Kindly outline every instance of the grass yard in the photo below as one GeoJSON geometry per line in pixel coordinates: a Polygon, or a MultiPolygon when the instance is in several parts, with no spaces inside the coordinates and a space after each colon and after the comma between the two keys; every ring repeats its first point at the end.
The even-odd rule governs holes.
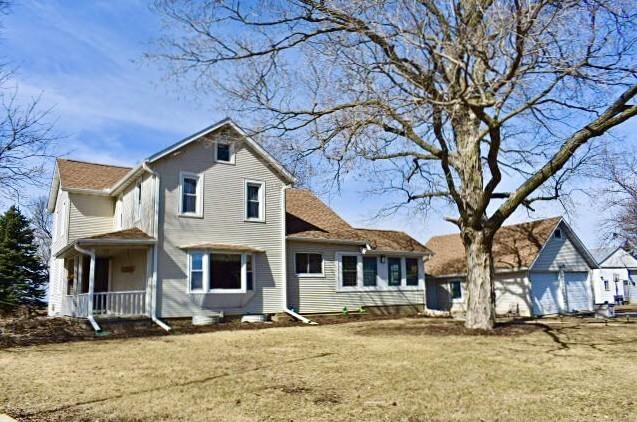
{"type": "Polygon", "coordinates": [[[409,318],[325,326],[310,326],[103,341],[56,344],[0,350],[0,412],[25,420],[140,420],[153,419],[176,420],[282,421],[383,420],[391,421],[486,420],[637,420],[637,323],[584,323],[574,320],[540,326],[507,328],[499,335],[464,335],[455,322],[409,318]]]}

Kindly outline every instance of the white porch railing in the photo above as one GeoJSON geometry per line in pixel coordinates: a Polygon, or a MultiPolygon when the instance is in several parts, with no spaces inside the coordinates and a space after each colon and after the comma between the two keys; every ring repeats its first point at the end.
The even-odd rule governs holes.
{"type": "Polygon", "coordinates": [[[98,315],[129,316],[146,315],[146,303],[145,305],[146,293],[145,289],[140,291],[103,292],[94,293],[93,314],[98,315]]]}
{"type": "MultiPolygon", "coordinates": [[[[99,292],[93,294],[93,307],[92,314],[106,316],[135,316],[146,315],[146,290],[138,291],[99,292]]],[[[89,293],[82,293],[82,294],[66,296],[65,310],[69,315],[79,317],[89,317],[89,293]]]]}

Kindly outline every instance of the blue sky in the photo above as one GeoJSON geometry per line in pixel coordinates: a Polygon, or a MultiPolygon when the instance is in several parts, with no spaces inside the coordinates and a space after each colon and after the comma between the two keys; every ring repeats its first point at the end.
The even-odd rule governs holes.
{"type": "MultiPolygon", "coordinates": [[[[161,69],[143,59],[143,53],[151,48],[150,44],[157,35],[161,24],[157,16],[150,12],[146,1],[135,0],[87,1],[39,1],[15,0],[10,15],[4,18],[5,22],[2,43],[3,58],[18,68],[17,82],[20,96],[25,99],[41,94],[43,105],[53,107],[57,131],[64,136],[58,148],[70,158],[115,164],[131,165],[183,137],[227,116],[222,107],[222,99],[211,96],[205,100],[195,99],[185,90],[165,81],[161,69]]],[[[354,225],[400,229],[425,242],[432,235],[453,232],[455,227],[441,218],[451,212],[445,209],[434,210],[425,216],[402,214],[380,220],[370,220],[376,211],[386,205],[382,197],[371,197],[364,192],[369,188],[359,181],[347,179],[340,192],[333,191],[323,195],[323,199],[354,225]]],[[[582,196],[576,198],[580,211],[572,215],[571,224],[588,245],[598,244],[598,226],[606,211],[603,203],[592,203],[590,198],[582,196]]],[[[556,204],[542,205],[531,217],[536,218],[562,214],[561,208],[556,204]]],[[[526,211],[518,211],[509,222],[518,222],[530,218],[526,211]]],[[[637,124],[631,123],[622,132],[635,132],[637,124]]]]}

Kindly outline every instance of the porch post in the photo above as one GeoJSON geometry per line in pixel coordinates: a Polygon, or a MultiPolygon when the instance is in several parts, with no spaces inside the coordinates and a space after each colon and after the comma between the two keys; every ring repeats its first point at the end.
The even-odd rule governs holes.
{"type": "Polygon", "coordinates": [[[83,277],[83,262],[82,255],[74,257],[75,262],[74,264],[77,269],[74,282],[74,295],[73,312],[73,316],[78,316],[77,308],[78,306],[78,297],[81,286],[81,281],[83,277]]]}
{"type": "Polygon", "coordinates": [[[89,271],[89,276],[88,299],[88,316],[93,315],[93,298],[94,290],[95,268],[96,258],[95,251],[91,249],[91,256],[89,271]]]}

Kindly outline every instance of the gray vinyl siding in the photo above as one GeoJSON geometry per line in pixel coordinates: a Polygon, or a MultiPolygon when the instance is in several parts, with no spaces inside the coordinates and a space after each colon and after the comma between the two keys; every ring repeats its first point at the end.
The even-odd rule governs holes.
{"type": "MultiPolygon", "coordinates": [[[[532,310],[530,282],[526,270],[521,272],[501,273],[495,275],[494,285],[496,300],[496,314],[503,315],[512,313],[530,317],[532,310]]],[[[455,313],[461,313],[466,311],[466,281],[465,277],[451,277],[447,278],[428,279],[427,288],[435,291],[435,298],[433,292],[429,297],[433,300],[427,303],[433,309],[448,311],[455,313]],[[450,282],[456,280],[461,280],[462,300],[456,301],[452,301],[451,297],[450,282]]]]}
{"type": "Polygon", "coordinates": [[[284,183],[270,167],[245,145],[239,145],[235,151],[235,164],[215,163],[213,159],[212,143],[206,139],[198,140],[153,164],[152,168],[159,173],[161,194],[158,282],[159,303],[158,307],[161,317],[187,317],[205,310],[222,310],[228,313],[268,313],[281,312],[283,304],[284,267],[284,214],[282,210],[282,190],[284,183]],[[188,293],[188,253],[179,246],[202,242],[238,244],[262,249],[266,252],[255,254],[254,291],[246,294],[214,294],[188,293]],[[180,172],[196,173],[203,177],[203,218],[178,216],[180,201],[180,172]],[[265,182],[265,222],[244,222],[244,179],[258,180],[265,182]]]}
{"type": "MultiPolygon", "coordinates": [[[[345,245],[292,241],[288,241],[287,250],[288,298],[288,305],[294,307],[299,313],[320,313],[341,312],[345,306],[350,310],[354,310],[360,307],[410,305],[424,306],[424,289],[403,290],[367,291],[337,291],[336,256],[337,252],[360,252],[360,247],[345,245]],[[323,277],[297,276],[295,269],[295,256],[296,252],[321,253],[323,257],[323,277]]],[[[383,269],[379,267],[379,276],[383,277],[383,269]]]]}
{"type": "Polygon", "coordinates": [[[549,271],[559,271],[561,266],[566,271],[589,271],[590,267],[582,254],[577,248],[570,237],[567,230],[562,223],[559,227],[562,231],[562,238],[558,239],[553,236],[548,240],[530,271],[544,272],[549,271]]]}
{"type": "Polygon", "coordinates": [[[82,194],[70,193],[70,214],[68,230],[68,241],[71,242],[77,239],[113,231],[114,200],[110,197],[82,194]]]}
{"type": "Polygon", "coordinates": [[[149,235],[153,235],[154,213],[154,193],[155,189],[152,175],[144,173],[142,180],[141,204],[139,212],[136,211],[137,205],[137,199],[136,188],[139,179],[135,179],[124,191],[117,200],[114,225],[117,230],[126,229],[135,227],[139,228],[149,235]]]}
{"type": "Polygon", "coordinates": [[[68,192],[59,189],[57,194],[56,205],[53,216],[54,227],[51,247],[52,255],[50,260],[49,273],[48,300],[48,311],[49,315],[59,315],[62,309],[65,279],[64,260],[55,258],[54,254],[67,244],[69,221],[69,197],[68,192]]]}

